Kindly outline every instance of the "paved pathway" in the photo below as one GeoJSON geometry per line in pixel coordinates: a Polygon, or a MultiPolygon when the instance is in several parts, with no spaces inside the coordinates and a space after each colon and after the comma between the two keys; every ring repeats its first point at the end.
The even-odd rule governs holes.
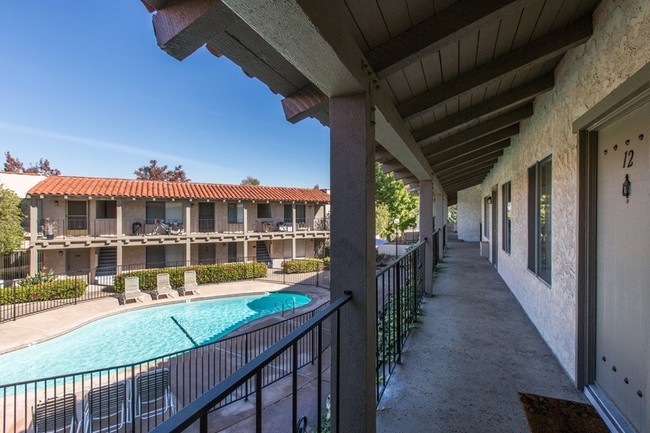
{"type": "Polygon", "coordinates": [[[402,361],[391,379],[378,411],[378,433],[435,432],[451,433],[530,432],[518,399],[518,392],[528,392],[586,402],[583,395],[577,391],[512,294],[489,262],[478,255],[478,243],[450,242],[448,251],[434,282],[434,297],[425,300],[421,322],[409,338],[402,361]]]}

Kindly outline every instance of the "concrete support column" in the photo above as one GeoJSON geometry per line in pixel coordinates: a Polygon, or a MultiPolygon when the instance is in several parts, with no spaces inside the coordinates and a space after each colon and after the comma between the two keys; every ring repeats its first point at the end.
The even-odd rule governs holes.
{"type": "Polygon", "coordinates": [[[294,202],[292,205],[292,240],[291,238],[292,246],[291,250],[292,252],[292,257],[291,257],[294,261],[296,258],[296,238],[295,236],[297,229],[296,206],[294,202]]]}
{"type": "Polygon", "coordinates": [[[332,360],[332,378],[339,378],[332,381],[333,413],[333,433],[376,433],[376,377],[376,328],[375,251],[374,242],[375,220],[375,185],[374,150],[375,144],[373,118],[368,94],[355,95],[330,98],[331,188],[332,192],[331,241],[331,299],[340,298],[348,290],[353,293],[353,300],[342,309],[340,321],[342,329],[334,329],[333,341],[340,337],[340,348],[333,345],[332,360]],[[336,360],[340,356],[340,369],[336,360]]]}
{"type": "Polygon", "coordinates": [[[244,203],[243,206],[243,232],[245,236],[248,232],[248,207],[246,203],[244,203]]]}
{"type": "Polygon", "coordinates": [[[117,274],[120,274],[122,270],[123,260],[123,243],[122,241],[118,241],[116,245],[116,268],[117,274]]]}
{"type": "Polygon", "coordinates": [[[184,229],[186,238],[185,241],[185,261],[188,266],[192,263],[191,244],[190,235],[191,231],[192,203],[186,201],[184,211],[184,229]]]}
{"type": "Polygon", "coordinates": [[[124,236],[123,224],[124,224],[123,217],[123,201],[121,200],[117,200],[116,203],[116,234],[118,238],[120,238],[124,236]]]}
{"type": "Polygon", "coordinates": [[[438,243],[438,250],[440,254],[440,258],[442,259],[443,251],[443,227],[446,225],[447,217],[446,194],[434,194],[434,214],[436,223],[436,227],[439,231],[438,243]]]}
{"type": "Polygon", "coordinates": [[[429,296],[433,295],[432,287],[433,269],[433,188],[431,180],[422,180],[420,183],[420,206],[419,213],[420,217],[419,224],[419,241],[427,240],[425,247],[425,255],[426,259],[424,263],[424,287],[425,293],[429,296]]]}
{"type": "Polygon", "coordinates": [[[30,260],[29,275],[35,275],[38,271],[38,252],[35,245],[38,237],[38,225],[39,227],[37,199],[32,197],[30,200],[30,208],[29,212],[30,224],[29,228],[30,232],[30,239],[29,246],[30,256],[30,260]]]}

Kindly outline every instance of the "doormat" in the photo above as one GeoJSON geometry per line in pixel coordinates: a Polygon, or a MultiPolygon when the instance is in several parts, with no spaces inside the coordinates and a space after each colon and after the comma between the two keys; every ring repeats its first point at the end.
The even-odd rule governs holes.
{"type": "Polygon", "coordinates": [[[524,393],[519,393],[519,397],[523,407],[532,433],[611,433],[600,417],[596,410],[589,404],[524,393]]]}

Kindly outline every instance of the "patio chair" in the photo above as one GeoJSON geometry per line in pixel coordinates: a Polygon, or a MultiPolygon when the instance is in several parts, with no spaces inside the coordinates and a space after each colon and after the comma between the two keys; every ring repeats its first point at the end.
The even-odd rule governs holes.
{"type": "Polygon", "coordinates": [[[124,291],[121,295],[121,303],[124,304],[129,300],[139,301],[143,302],[144,293],[140,290],[139,285],[139,277],[127,277],[124,281],[124,291]]]}
{"type": "Polygon", "coordinates": [[[184,271],[184,285],[178,289],[180,295],[186,295],[191,293],[194,294],[200,294],[198,285],[196,277],[196,271],[184,271]]]}
{"type": "Polygon", "coordinates": [[[145,419],[161,415],[169,411],[171,416],[175,411],[174,399],[171,391],[170,380],[170,372],[168,368],[158,368],[148,372],[139,374],[135,377],[136,406],[135,404],[136,417],[145,419]]]}
{"type": "Polygon", "coordinates": [[[66,394],[49,398],[44,401],[39,401],[33,408],[33,424],[35,433],[62,432],[66,432],[73,433],[76,429],[77,421],[78,423],[76,408],[76,394],[66,394]]]}
{"type": "Polygon", "coordinates": [[[170,283],[170,277],[168,273],[162,273],[157,275],[157,285],[156,289],[152,293],[153,298],[157,300],[162,296],[169,297],[175,296],[179,293],[173,289],[170,283]]]}
{"type": "Polygon", "coordinates": [[[126,424],[131,422],[129,411],[129,385],[130,381],[127,380],[93,388],[87,394],[84,413],[84,433],[97,433],[105,431],[114,432],[118,430],[126,424]]]}

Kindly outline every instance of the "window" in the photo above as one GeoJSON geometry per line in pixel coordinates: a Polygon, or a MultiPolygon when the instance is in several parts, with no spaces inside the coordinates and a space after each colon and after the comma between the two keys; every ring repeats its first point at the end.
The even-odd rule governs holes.
{"type": "Polygon", "coordinates": [[[165,202],[155,202],[151,201],[146,203],[146,224],[153,224],[157,218],[162,221],[166,220],[165,219],[165,202]]]}
{"type": "Polygon", "coordinates": [[[272,216],[271,209],[271,205],[267,203],[258,203],[257,206],[257,218],[271,218],[272,216]]]}
{"type": "Polygon", "coordinates": [[[87,205],[85,201],[67,201],[68,216],[67,221],[67,226],[68,230],[82,230],[82,231],[87,229],[87,205]]]}
{"type": "Polygon", "coordinates": [[[552,160],[551,155],[528,169],[529,182],[528,189],[528,268],[544,281],[551,285],[551,264],[552,260],[551,249],[552,228],[551,219],[551,208],[552,160]]]}
{"type": "Polygon", "coordinates": [[[484,237],[489,239],[490,237],[490,213],[489,215],[490,209],[491,197],[487,195],[484,199],[484,237]]]}
{"type": "Polygon", "coordinates": [[[117,205],[116,207],[117,201],[112,201],[98,200],[96,203],[96,218],[101,219],[112,219],[116,218],[116,214],[117,205]]]}
{"type": "Polygon", "coordinates": [[[244,211],[242,203],[228,203],[228,224],[243,224],[244,216],[243,218],[244,211]]]}
{"type": "Polygon", "coordinates": [[[502,207],[503,205],[502,214],[502,249],[509,254],[511,251],[512,217],[511,188],[511,182],[508,182],[502,185],[502,207]]]}

